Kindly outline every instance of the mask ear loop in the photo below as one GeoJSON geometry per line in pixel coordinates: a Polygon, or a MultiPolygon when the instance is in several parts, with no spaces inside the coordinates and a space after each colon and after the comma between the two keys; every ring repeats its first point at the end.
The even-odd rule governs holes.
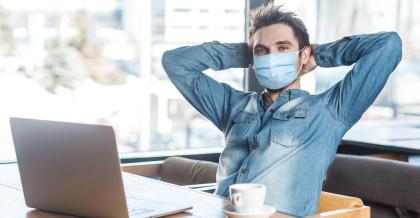
{"type": "MultiPolygon", "coordinates": [[[[300,75],[300,73],[303,67],[303,63],[299,68],[298,71],[298,75],[300,75]]],[[[305,46],[300,50],[298,51],[296,55],[300,55],[298,54],[300,53],[307,47],[305,46]]]]}
{"type": "Polygon", "coordinates": [[[297,52],[297,55],[303,51],[306,47],[305,45],[302,49],[297,52]]]}

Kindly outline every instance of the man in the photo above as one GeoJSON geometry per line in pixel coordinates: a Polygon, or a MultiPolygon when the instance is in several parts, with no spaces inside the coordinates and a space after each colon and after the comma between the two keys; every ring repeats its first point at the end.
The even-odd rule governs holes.
{"type": "Polygon", "coordinates": [[[395,32],[387,32],[364,35],[349,36],[335,42],[321,45],[310,45],[307,31],[302,21],[292,13],[279,10],[280,6],[269,4],[252,11],[249,44],[241,43],[222,44],[216,41],[195,46],[182,47],[166,52],[163,56],[163,66],[170,79],[186,99],[201,113],[217,126],[225,135],[226,145],[220,157],[217,173],[217,195],[228,196],[229,186],[235,183],[260,183],[267,186],[266,204],[275,206],[277,210],[300,216],[316,214],[324,176],[328,167],[334,159],[337,147],[345,133],[355,124],[381,91],[391,73],[400,62],[402,42],[395,32]],[[255,69],[257,80],[266,90],[260,95],[254,92],[245,92],[236,90],[226,84],[220,83],[201,72],[207,69],[221,70],[231,68],[246,68],[251,66],[255,69]],[[334,67],[355,64],[342,81],[320,94],[312,95],[300,88],[300,77],[318,67],[334,67]],[[252,57],[247,53],[250,47],[252,57]]]}

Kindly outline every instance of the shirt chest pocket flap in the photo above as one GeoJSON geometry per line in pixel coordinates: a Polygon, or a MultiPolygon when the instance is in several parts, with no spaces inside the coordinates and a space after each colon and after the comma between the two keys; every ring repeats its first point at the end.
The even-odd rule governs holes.
{"type": "Polygon", "coordinates": [[[256,122],[258,118],[258,115],[245,112],[241,112],[233,118],[233,125],[229,131],[227,136],[226,138],[228,142],[231,141],[236,141],[241,139],[254,128],[251,128],[256,125],[256,122]]]}
{"type": "Polygon", "coordinates": [[[284,147],[294,147],[300,145],[304,141],[303,137],[306,127],[308,110],[304,108],[297,108],[286,111],[282,111],[278,110],[272,115],[273,119],[273,125],[270,129],[270,139],[272,143],[280,145],[284,147]]]}

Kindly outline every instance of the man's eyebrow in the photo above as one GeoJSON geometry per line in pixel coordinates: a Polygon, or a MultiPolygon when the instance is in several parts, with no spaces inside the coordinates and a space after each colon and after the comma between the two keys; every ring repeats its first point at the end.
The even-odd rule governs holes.
{"type": "Polygon", "coordinates": [[[289,41],[286,40],[282,41],[278,41],[274,44],[281,45],[283,45],[288,44],[286,45],[291,45],[293,44],[289,41]]]}
{"type": "Polygon", "coordinates": [[[262,47],[260,48],[268,49],[268,47],[264,45],[260,44],[257,44],[253,47],[255,48],[262,47]]]}
{"type": "MultiPolygon", "coordinates": [[[[283,41],[278,41],[274,44],[279,45],[293,45],[290,41],[286,40],[281,40],[283,41]]],[[[254,48],[259,48],[259,47],[261,48],[268,49],[268,47],[262,44],[256,44],[254,48]]]]}

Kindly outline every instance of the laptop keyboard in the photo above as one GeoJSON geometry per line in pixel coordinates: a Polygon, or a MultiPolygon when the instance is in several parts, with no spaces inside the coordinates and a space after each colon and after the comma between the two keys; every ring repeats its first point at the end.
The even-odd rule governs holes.
{"type": "Polygon", "coordinates": [[[129,207],[128,210],[130,216],[134,216],[143,214],[148,212],[152,212],[153,210],[145,208],[139,208],[133,207],[129,207]]]}

